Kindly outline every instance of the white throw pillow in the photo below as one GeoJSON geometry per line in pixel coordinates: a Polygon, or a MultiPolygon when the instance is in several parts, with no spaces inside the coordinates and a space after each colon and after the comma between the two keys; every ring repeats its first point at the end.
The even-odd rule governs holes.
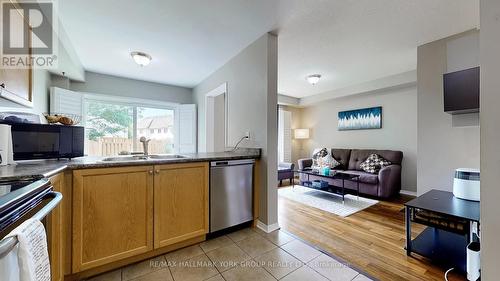
{"type": "Polygon", "coordinates": [[[325,148],[320,149],[318,148],[319,149],[314,149],[312,157],[313,161],[313,163],[311,168],[314,170],[319,170],[322,166],[322,158],[328,155],[328,150],[325,148]]]}
{"type": "Polygon", "coordinates": [[[313,152],[313,162],[312,169],[314,170],[318,170],[323,167],[328,167],[332,169],[333,169],[341,164],[332,156],[330,150],[329,152],[327,148],[324,148],[320,149],[315,149],[313,152]]]}
{"type": "Polygon", "coordinates": [[[321,160],[323,164],[323,166],[326,166],[332,169],[333,169],[340,165],[340,164],[329,152],[328,155],[322,158],[321,160]]]}

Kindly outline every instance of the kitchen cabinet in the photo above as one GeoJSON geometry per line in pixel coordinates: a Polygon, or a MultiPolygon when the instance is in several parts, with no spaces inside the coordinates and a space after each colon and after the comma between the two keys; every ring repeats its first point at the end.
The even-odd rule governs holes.
{"type": "Polygon", "coordinates": [[[72,227],[73,231],[72,252],[72,265],[73,273],[78,272],[144,253],[153,250],[153,187],[154,179],[153,166],[136,166],[132,167],[106,168],[77,170],[73,171],[73,216],[72,227]]]}
{"type": "MultiPolygon", "coordinates": [[[[49,248],[48,247],[51,270],[51,275],[52,281],[60,281],[64,280],[64,274],[65,246],[64,225],[65,225],[63,217],[63,201],[47,216],[46,222],[47,236],[49,248]]],[[[63,193],[64,186],[65,182],[64,173],[61,173],[54,176],[49,179],[52,184],[54,192],[55,191],[63,193]]],[[[63,198],[66,202],[69,198],[63,198]]]]}
{"type": "Polygon", "coordinates": [[[77,273],[126,259],[153,252],[160,253],[172,250],[184,242],[194,238],[204,237],[208,230],[209,201],[208,196],[208,183],[209,179],[207,162],[197,162],[193,163],[169,164],[153,166],[140,166],[113,168],[86,169],[73,171],[73,185],[72,196],[73,200],[72,221],[72,273],[77,273]]]}
{"type": "MultiPolygon", "coordinates": [[[[33,73],[31,68],[16,68],[0,67],[0,101],[4,98],[19,104],[30,107],[33,107],[32,89],[33,79],[33,73]]],[[[10,30],[14,30],[18,31],[23,30],[24,26],[23,25],[24,20],[22,11],[18,10],[18,12],[10,13],[10,23],[14,26],[10,26],[10,30]]],[[[9,61],[9,56],[4,54],[3,61],[9,61]]],[[[29,47],[29,51],[31,55],[31,40],[28,40],[29,47]]],[[[1,42],[6,46],[5,42],[1,42]]],[[[22,54],[21,57],[25,57],[22,54]]]]}
{"type": "Polygon", "coordinates": [[[154,247],[159,248],[167,246],[208,233],[208,191],[208,162],[195,163],[173,164],[155,166],[154,185],[154,247]]]}

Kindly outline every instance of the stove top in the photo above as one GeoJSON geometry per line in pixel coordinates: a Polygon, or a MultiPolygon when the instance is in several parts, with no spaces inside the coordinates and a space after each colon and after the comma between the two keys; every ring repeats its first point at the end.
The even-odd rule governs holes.
{"type": "Polygon", "coordinates": [[[13,191],[17,190],[30,184],[34,182],[35,181],[29,180],[24,180],[20,181],[8,181],[4,182],[0,181],[0,198],[9,193],[13,191]]]}

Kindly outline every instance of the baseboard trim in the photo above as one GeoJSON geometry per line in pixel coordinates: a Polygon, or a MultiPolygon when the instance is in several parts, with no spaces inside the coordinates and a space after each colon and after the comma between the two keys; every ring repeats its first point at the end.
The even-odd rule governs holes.
{"type": "Polygon", "coordinates": [[[272,231],[278,230],[280,229],[279,225],[280,224],[276,223],[269,225],[267,225],[263,223],[259,220],[258,219],[256,227],[267,233],[274,232],[272,231]]]}
{"type": "Polygon", "coordinates": [[[400,194],[412,196],[416,197],[417,196],[417,192],[404,190],[400,190],[400,194]]]}

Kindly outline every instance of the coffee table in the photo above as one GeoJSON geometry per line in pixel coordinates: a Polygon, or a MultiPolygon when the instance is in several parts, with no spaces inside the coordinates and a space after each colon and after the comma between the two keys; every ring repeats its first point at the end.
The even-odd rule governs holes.
{"type": "Polygon", "coordinates": [[[324,188],[320,188],[312,186],[312,184],[307,184],[302,183],[303,186],[310,188],[328,192],[334,194],[342,196],[342,202],[345,203],[345,196],[347,193],[345,187],[345,180],[352,181],[357,181],[357,198],[359,201],[359,175],[352,174],[345,172],[337,171],[333,174],[328,175],[324,175],[318,172],[311,169],[305,169],[303,170],[295,170],[294,173],[303,174],[307,175],[307,181],[310,182],[310,176],[314,176],[327,179],[333,179],[342,180],[342,186],[336,186],[329,184],[329,186],[324,188]]]}

